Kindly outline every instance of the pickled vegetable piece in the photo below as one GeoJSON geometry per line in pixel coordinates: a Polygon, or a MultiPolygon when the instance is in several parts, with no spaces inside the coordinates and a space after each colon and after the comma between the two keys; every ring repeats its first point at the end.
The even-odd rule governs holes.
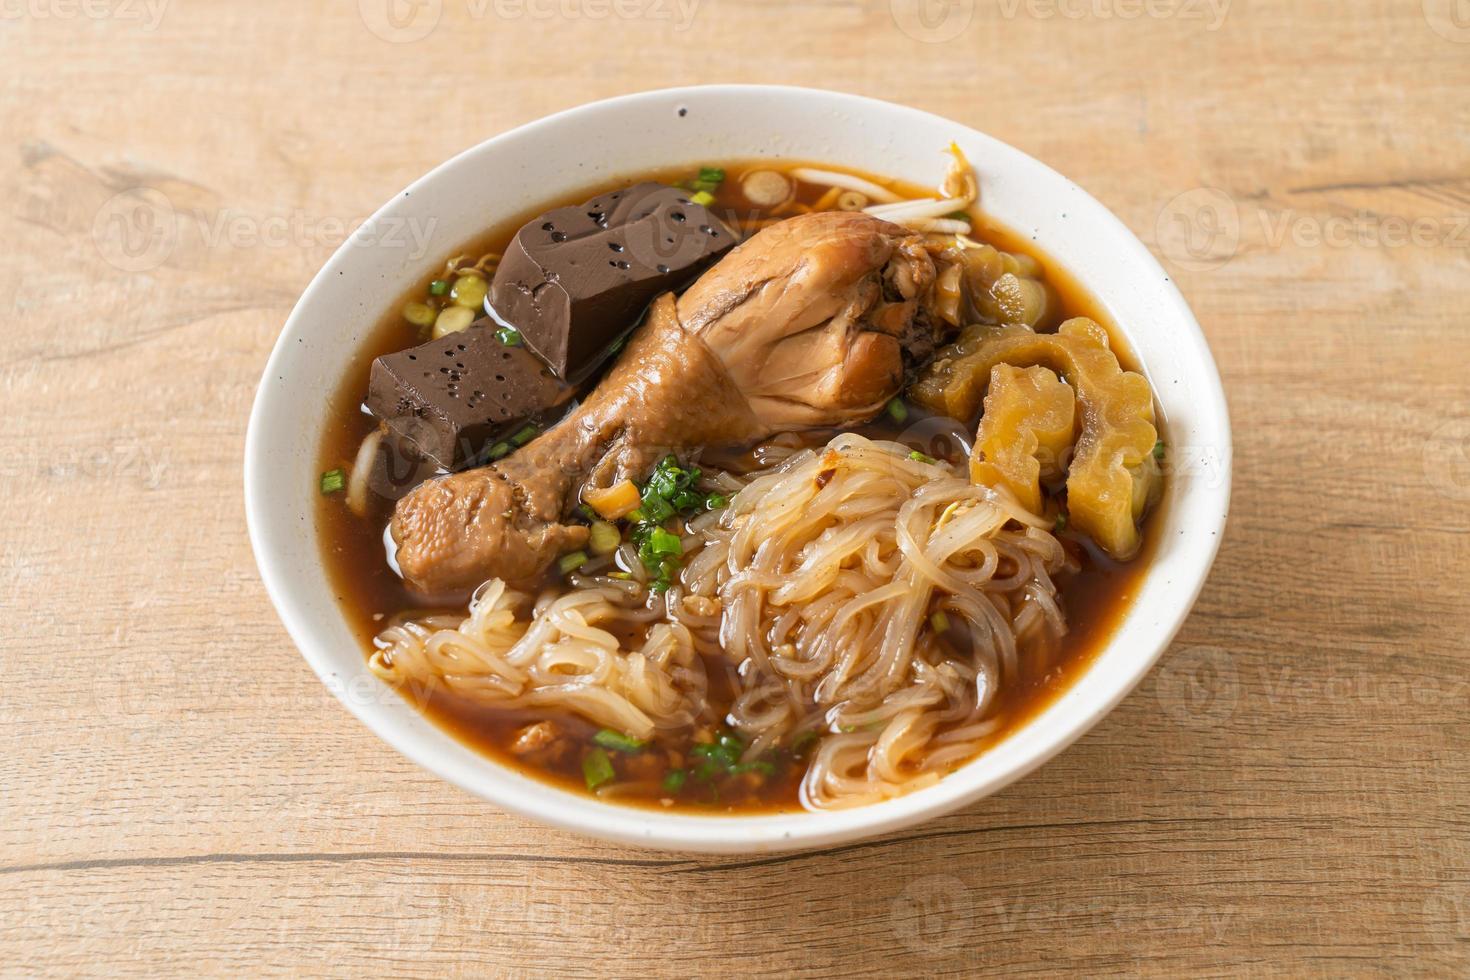
{"type": "Polygon", "coordinates": [[[1041,366],[1054,370],[1070,383],[1082,408],[1081,429],[1067,479],[1068,508],[1071,522],[1115,558],[1126,559],[1136,554],[1141,542],[1137,524],[1160,491],[1161,479],[1153,449],[1158,440],[1151,390],[1142,375],[1122,370],[1108,346],[1107,332],[1091,319],[1075,318],[1064,322],[1055,334],[1037,334],[1027,327],[978,325],[966,328],[957,342],[940,351],[934,362],[909,390],[909,398],[932,411],[966,422],[975,418],[990,383],[992,368],[1001,363],[1022,367],[1041,366]]]}
{"type": "Polygon", "coordinates": [[[1047,367],[1035,366],[1022,368],[1001,362],[992,369],[988,393],[969,467],[973,483],[1007,487],[1024,507],[1038,515],[1043,513],[1041,480],[1053,480],[1062,474],[1067,454],[1075,442],[1076,399],[1072,389],[1047,367]]]}

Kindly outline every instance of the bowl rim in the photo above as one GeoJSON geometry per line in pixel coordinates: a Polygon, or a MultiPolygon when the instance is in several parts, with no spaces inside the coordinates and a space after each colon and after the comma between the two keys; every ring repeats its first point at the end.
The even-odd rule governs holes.
{"type": "MultiPolygon", "coordinates": [[[[1219,452],[1216,484],[1193,487],[1205,519],[1189,532],[1197,542],[1185,569],[1193,578],[1179,603],[1158,623],[1156,648],[1136,658],[1129,670],[1111,678],[1087,710],[1050,729],[1010,767],[977,781],[960,778],[994,747],[931,786],[893,799],[845,810],[753,815],[698,815],[607,803],[542,783],[545,793],[528,789],[528,779],[492,758],[476,755],[496,775],[510,774],[519,778],[486,778],[486,767],[470,767],[430,751],[405,735],[400,724],[370,701],[347,697],[328,652],[313,634],[303,600],[268,547],[263,528],[273,499],[265,470],[263,420],[273,396],[268,380],[283,362],[312,300],[335,270],[350,262],[351,239],[343,243],[315,274],[288,316],[267,362],[252,407],[244,447],[244,499],[250,541],[266,591],[297,649],[343,705],[386,743],[427,770],[504,810],[555,827],[622,844],[703,853],[763,853],[828,846],[887,833],[957,810],[1024,777],[1072,744],[1118,705],[1150,671],[1178,633],[1203,588],[1223,537],[1231,489],[1232,447],[1228,408],[1216,363],[1193,313],[1159,262],[1120,219],[1080,187],[1036,159],[976,129],[926,111],[863,96],[799,86],[721,84],[656,89],[621,95],[569,108],[494,135],[439,164],[392,197],[368,219],[367,227],[384,217],[400,199],[437,182],[466,159],[493,152],[495,146],[613,109],[679,100],[732,96],[826,100],[835,109],[862,114],[903,114],[1003,148],[1028,167],[1069,185],[1069,206],[1085,208],[1141,273],[1158,274],[1172,325],[1198,362],[1206,390],[1190,392],[1219,426],[1209,434],[1219,452]]],[[[1084,686],[1096,672],[1096,662],[1088,667],[1057,700],[1084,686]]],[[[1006,741],[1035,724],[1034,718],[1021,725],[1006,741]]],[[[1130,607],[1123,622],[1136,615],[1130,607]]]]}

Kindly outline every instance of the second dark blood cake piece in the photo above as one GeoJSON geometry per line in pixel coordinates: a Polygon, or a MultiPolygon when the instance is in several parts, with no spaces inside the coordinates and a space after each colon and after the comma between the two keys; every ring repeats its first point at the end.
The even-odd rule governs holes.
{"type": "Polygon", "coordinates": [[[449,471],[471,463],[483,463],[500,440],[512,440],[530,421],[540,421],[569,398],[573,390],[554,376],[537,358],[522,347],[504,345],[487,318],[466,329],[406,350],[380,356],[372,365],[367,402],[368,409],[387,424],[392,439],[407,453],[414,453],[449,471]]]}
{"type": "Polygon", "coordinates": [[[657,183],[647,182],[596,197],[584,204],[555,209],[525,224],[510,245],[491,284],[489,302],[498,316],[521,332],[527,345],[562,378],[580,380],[619,336],[632,327],[656,295],[683,287],[736,243],[736,236],[706,208],[691,201],[689,192],[657,183]]]}

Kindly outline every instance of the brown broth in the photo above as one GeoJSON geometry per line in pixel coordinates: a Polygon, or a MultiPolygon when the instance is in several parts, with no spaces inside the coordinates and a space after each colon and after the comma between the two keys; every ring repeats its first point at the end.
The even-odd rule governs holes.
{"type": "MultiPolygon", "coordinates": [[[[1004,723],[980,748],[980,752],[1009,735],[1049,706],[1088,669],[1130,608],[1157,543],[1156,516],[1144,528],[1145,551],[1128,564],[1107,558],[1081,536],[1069,531],[1060,536],[1082,556],[1082,571],[1058,582],[1069,631],[1054,654],[1035,652],[1021,656],[1022,676],[1008,679],[994,701],[1004,723]]],[[[384,536],[393,502],[370,495],[370,514],[363,520],[351,514],[339,494],[318,497],[317,519],[324,560],[340,606],[367,653],[387,618],[408,611],[462,611],[467,596],[436,596],[430,601],[408,589],[387,563],[384,536]]],[[[599,726],[565,713],[488,707],[438,689],[431,693],[403,691],[433,722],[462,742],[500,762],[574,792],[586,793],[580,759],[599,726]],[[508,751],[514,738],[527,724],[552,719],[578,748],[530,765],[508,751]]],[[[399,313],[404,302],[424,297],[430,281],[442,274],[442,265],[406,290],[401,300],[386,312],[348,367],[330,402],[327,426],[320,451],[320,471],[350,466],[362,439],[376,423],[361,407],[373,358],[411,346],[424,339],[399,313]]],[[[1136,360],[1101,307],[1073,278],[1021,236],[977,214],[972,236],[1006,252],[1027,254],[1041,264],[1044,278],[1060,299],[1059,312],[1039,326],[1045,329],[1070,316],[1087,316],[1106,326],[1123,367],[1137,370],[1136,360]]],[[[798,760],[782,760],[764,782],[726,793],[718,800],[679,800],[676,805],[703,812],[746,813],[799,810],[798,789],[803,767],[798,760]]],[[[690,178],[689,168],[656,171],[594,186],[511,217],[473,242],[460,245],[444,257],[500,252],[524,221],[552,207],[575,203],[638,180],[680,181],[690,178]]],[[[714,207],[722,216],[759,221],[770,217],[747,209],[733,176],[753,166],[778,169],[807,165],[849,170],[795,161],[736,161],[723,165],[729,177],[719,189],[714,207]]],[[[733,667],[705,659],[713,699],[726,705],[733,686],[733,667]]],[[[876,438],[892,438],[917,420],[911,417],[902,428],[883,416],[858,430],[876,438]]],[[[912,198],[932,193],[928,189],[862,174],[912,198]]],[[[658,807],[671,805],[654,795],[619,797],[620,803],[658,807]]],[[[800,183],[797,200],[810,206],[823,189],[800,183]]],[[[637,764],[633,756],[624,756],[619,765],[637,764]]]]}

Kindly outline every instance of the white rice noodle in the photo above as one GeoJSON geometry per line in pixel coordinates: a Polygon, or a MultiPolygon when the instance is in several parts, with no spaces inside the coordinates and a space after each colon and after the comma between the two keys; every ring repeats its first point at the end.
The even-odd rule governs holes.
{"type": "Polygon", "coordinates": [[[927,785],[974,754],[1004,720],[993,713],[997,688],[1019,674],[1019,629],[1049,640],[1065,632],[1052,577],[1068,560],[1044,519],[1023,509],[1009,494],[972,484],[958,466],[913,459],[906,446],[841,434],[824,449],[802,451],[754,477],[713,524],[702,529],[703,547],[684,569],[680,587],[695,595],[717,597],[721,605],[720,646],[739,666],[741,688],[729,715],[756,752],[784,742],[798,731],[823,730],[803,783],[802,802],[812,808],[845,807],[884,799],[927,785]],[[936,631],[933,613],[943,611],[950,624],[942,638],[936,631]]]}
{"type": "Polygon", "coordinates": [[[647,621],[646,609],[625,591],[591,586],[542,597],[528,621],[516,615],[527,599],[495,578],[478,589],[465,619],[407,620],[393,623],[375,638],[376,651],[368,662],[374,673],[421,701],[441,691],[506,708],[537,707],[568,711],[641,740],[651,738],[658,730],[688,726],[698,717],[704,698],[706,678],[688,629],[680,623],[658,622],[647,628],[642,644],[635,649],[623,649],[614,633],[604,628],[622,620],[647,621]]]}
{"type": "Polygon", "coordinates": [[[346,503],[353,514],[359,517],[365,517],[367,513],[369,483],[374,461],[383,436],[381,428],[376,428],[362,440],[350,471],[347,482],[346,503]]]}
{"type": "Polygon", "coordinates": [[[790,174],[800,180],[826,186],[832,186],[861,193],[874,200],[882,202],[898,202],[903,199],[895,192],[875,183],[853,175],[814,168],[802,167],[791,169],[790,174]]]}

